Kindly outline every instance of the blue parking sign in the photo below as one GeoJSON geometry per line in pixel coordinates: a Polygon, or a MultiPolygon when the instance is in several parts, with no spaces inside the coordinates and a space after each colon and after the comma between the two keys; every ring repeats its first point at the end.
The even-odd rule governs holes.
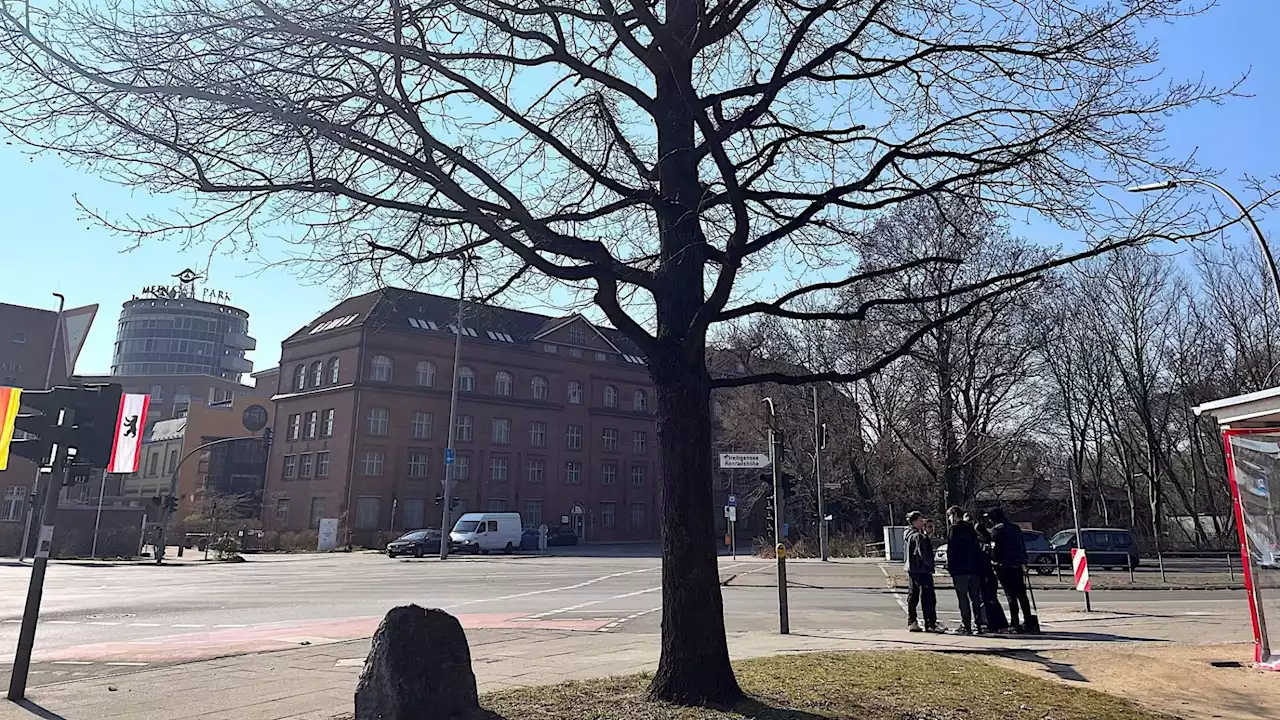
{"type": "Polygon", "coordinates": [[[455,456],[455,450],[451,448],[446,448],[444,452],[444,461],[446,465],[450,465],[454,464],[455,456]]]}
{"type": "Polygon", "coordinates": [[[730,507],[736,507],[736,495],[728,495],[727,500],[727,505],[730,507]]]}

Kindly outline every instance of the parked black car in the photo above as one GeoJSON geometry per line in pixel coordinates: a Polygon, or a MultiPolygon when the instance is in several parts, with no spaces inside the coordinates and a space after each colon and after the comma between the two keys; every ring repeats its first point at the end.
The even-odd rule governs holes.
{"type": "Polygon", "coordinates": [[[571,527],[567,526],[559,526],[548,529],[547,542],[548,546],[576,546],[579,540],[577,535],[571,527]]]}
{"type": "MultiPolygon", "coordinates": [[[[1111,569],[1137,567],[1140,563],[1137,546],[1130,530],[1113,528],[1082,528],[1080,532],[1090,568],[1111,569]]],[[[1077,546],[1076,532],[1073,528],[1058,532],[1049,542],[1058,553],[1058,564],[1071,567],[1071,549],[1077,546]]]]}
{"type": "Polygon", "coordinates": [[[394,558],[400,555],[409,555],[420,558],[426,555],[436,553],[440,550],[441,532],[437,529],[421,529],[408,532],[399,538],[389,543],[386,548],[386,553],[389,558],[394,558]]]}

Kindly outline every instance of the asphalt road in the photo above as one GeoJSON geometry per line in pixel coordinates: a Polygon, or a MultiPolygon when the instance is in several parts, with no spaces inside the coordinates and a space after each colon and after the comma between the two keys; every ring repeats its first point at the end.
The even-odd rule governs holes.
{"type": "MultiPolygon", "coordinates": [[[[384,611],[405,602],[448,609],[469,628],[549,629],[609,633],[657,633],[661,619],[661,561],[652,557],[489,557],[439,560],[388,559],[377,554],[257,556],[242,564],[194,564],[159,567],[145,564],[89,565],[55,562],[49,569],[36,645],[33,685],[80,676],[370,636],[384,611]]],[[[793,632],[809,629],[896,629],[904,626],[903,594],[886,589],[883,569],[873,562],[823,564],[811,561],[791,562],[789,598],[793,632]]],[[[727,629],[729,633],[777,629],[777,593],[772,560],[720,558],[727,629]]],[[[1115,591],[1094,594],[1095,605],[1116,612],[1235,618],[1248,627],[1244,594],[1239,591],[1115,591]]],[[[30,568],[10,562],[0,567],[0,666],[5,673],[16,643],[30,568]]],[[[1081,595],[1066,589],[1044,589],[1036,593],[1042,616],[1080,608],[1081,595]]],[[[939,591],[943,622],[955,615],[951,591],[939,591]]]]}

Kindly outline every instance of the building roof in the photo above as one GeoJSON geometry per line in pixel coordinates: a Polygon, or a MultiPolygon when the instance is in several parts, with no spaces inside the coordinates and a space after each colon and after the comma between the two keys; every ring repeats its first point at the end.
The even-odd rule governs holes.
{"type": "Polygon", "coordinates": [[[157,421],[152,427],[147,442],[158,442],[179,439],[184,436],[187,423],[187,418],[178,418],[174,419],[157,421]]]}
{"type": "MultiPolygon", "coordinates": [[[[385,328],[408,332],[438,332],[452,335],[457,313],[457,299],[397,288],[385,288],[344,300],[286,339],[286,344],[337,330],[362,326],[377,329],[385,328]]],[[[468,336],[488,341],[527,344],[533,342],[550,329],[567,324],[579,316],[551,316],[465,301],[463,312],[464,333],[468,336]]],[[[625,357],[643,358],[643,353],[619,330],[591,323],[583,318],[606,341],[614,346],[625,357]]]]}

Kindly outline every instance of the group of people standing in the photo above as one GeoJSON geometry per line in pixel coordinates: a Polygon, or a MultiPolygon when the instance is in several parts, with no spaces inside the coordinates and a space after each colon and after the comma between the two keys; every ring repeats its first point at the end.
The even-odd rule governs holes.
{"type": "MultiPolygon", "coordinates": [[[[1038,623],[1031,610],[1026,583],[1027,550],[1021,528],[1006,519],[1002,511],[996,509],[977,518],[953,505],[947,512],[948,527],[946,551],[946,568],[956,591],[961,619],[960,634],[1010,631],[1020,633],[1038,631],[1038,623]],[[1010,615],[1006,618],[999,600],[997,585],[1005,590],[1010,615]]],[[[915,632],[946,632],[937,619],[937,606],[934,582],[934,550],[928,521],[920,511],[913,511],[907,515],[908,527],[904,534],[905,568],[909,577],[908,612],[908,630],[915,632]],[[924,624],[920,625],[917,611],[922,605],[924,624]]]]}

